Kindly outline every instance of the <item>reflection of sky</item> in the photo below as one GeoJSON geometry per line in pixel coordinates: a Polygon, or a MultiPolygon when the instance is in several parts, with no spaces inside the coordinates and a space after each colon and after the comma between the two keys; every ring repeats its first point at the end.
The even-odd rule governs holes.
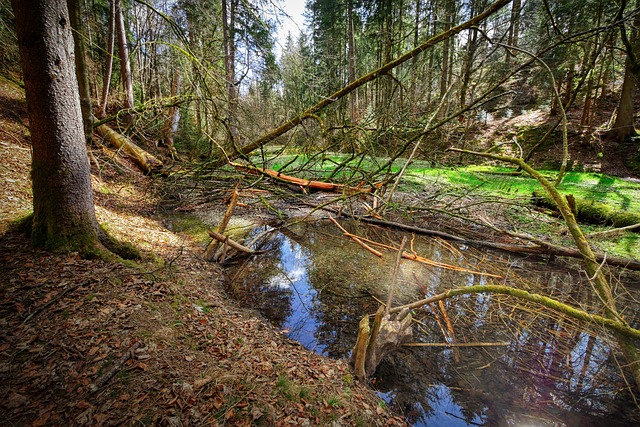
{"type": "Polygon", "coordinates": [[[285,289],[291,288],[293,292],[291,299],[292,314],[286,319],[283,327],[288,331],[287,336],[299,342],[307,348],[320,354],[324,354],[324,346],[318,343],[314,335],[319,326],[316,317],[312,314],[314,300],[317,292],[309,285],[307,269],[309,254],[302,246],[285,237],[281,241],[281,256],[279,266],[280,273],[270,279],[268,284],[285,289]]]}
{"type": "MultiPolygon", "coordinates": [[[[420,408],[413,408],[423,414],[413,422],[413,426],[444,427],[460,427],[472,425],[483,425],[486,420],[475,414],[472,419],[467,421],[461,407],[455,402],[448,387],[442,384],[437,384],[430,387],[427,393],[428,397],[428,403],[431,408],[423,408],[419,402],[415,404],[420,408]]],[[[378,392],[379,397],[386,401],[387,403],[391,403],[396,397],[394,392],[378,392]]]]}
{"type": "MultiPolygon", "coordinates": [[[[517,415],[532,416],[541,407],[547,410],[558,410],[557,419],[572,418],[570,404],[607,412],[610,408],[599,404],[597,397],[611,391],[603,382],[610,373],[604,368],[609,352],[604,342],[597,338],[590,343],[586,334],[569,338],[560,324],[541,319],[536,326],[556,332],[547,337],[550,342],[540,342],[538,334],[523,327],[509,337],[510,346],[503,349],[461,349],[463,367],[455,359],[453,349],[424,350],[424,355],[437,359],[429,369],[398,376],[380,397],[401,410],[409,408],[415,417],[407,416],[415,426],[449,426],[490,425],[497,420],[507,420],[517,415]],[[462,384],[466,390],[459,393],[446,386],[462,384]],[[539,373],[540,377],[523,375],[518,369],[539,373]],[[422,375],[421,386],[416,385],[415,375],[422,375]],[[513,401],[513,393],[519,393],[518,402],[513,401]],[[559,347],[566,347],[568,354],[559,351],[559,347]]],[[[269,278],[262,277],[264,287],[275,292],[279,297],[264,300],[267,306],[280,307],[279,323],[290,338],[298,341],[308,349],[327,356],[342,357],[341,351],[349,348],[355,340],[357,321],[362,315],[361,299],[349,301],[349,297],[358,296],[361,283],[366,283],[373,294],[384,299],[394,263],[394,257],[374,258],[353,243],[328,239],[324,241],[316,229],[291,230],[292,238],[276,232],[265,249],[274,248],[269,278]],[[368,276],[364,267],[376,273],[368,276]]],[[[432,295],[447,288],[491,283],[486,277],[460,273],[434,266],[403,262],[394,296],[394,306],[406,298],[414,299],[417,294],[432,295]]],[[[499,308],[499,298],[479,294],[460,297],[455,301],[445,303],[449,318],[461,320],[466,329],[456,326],[456,334],[460,340],[473,340],[474,334],[484,338],[484,328],[488,330],[486,341],[503,340],[505,332],[491,317],[499,308]]],[[[471,267],[460,254],[451,254],[425,240],[428,245],[416,247],[417,252],[435,261],[471,267]]],[[[432,316],[426,316],[426,342],[440,342],[444,340],[439,326],[432,316]]],[[[541,274],[540,279],[551,288],[560,287],[551,279],[541,274]]]]}

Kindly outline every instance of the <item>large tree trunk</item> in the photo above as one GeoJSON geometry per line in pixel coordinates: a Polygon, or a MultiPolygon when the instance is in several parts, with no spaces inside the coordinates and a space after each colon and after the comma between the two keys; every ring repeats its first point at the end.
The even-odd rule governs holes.
{"type": "Polygon", "coordinates": [[[77,81],[74,70],[73,39],[65,0],[12,0],[20,51],[29,116],[32,147],[33,214],[32,237],[33,243],[50,249],[85,252],[94,250],[98,240],[98,226],[95,214],[88,159],[84,139],[77,81]]]}
{"type": "Polygon", "coordinates": [[[110,13],[109,30],[107,40],[107,53],[102,93],[100,104],[99,118],[101,119],[106,116],[106,112],[109,90],[112,74],[115,39],[115,0],[109,0],[110,8],[110,13]]]}
{"type": "MultiPolygon", "coordinates": [[[[115,19],[117,31],[120,63],[121,78],[125,95],[124,104],[124,108],[129,109],[134,109],[134,100],[132,78],[126,34],[120,0],[114,0],[115,6],[115,19]]],[[[133,124],[133,115],[128,113],[125,117],[128,124],[133,124]]]]}
{"type": "Polygon", "coordinates": [[[79,90],[81,108],[84,132],[87,145],[91,146],[92,142],[93,128],[93,118],[90,87],[86,57],[86,48],[85,37],[83,29],[81,8],[79,0],[67,0],[70,21],[73,31],[75,54],[75,67],[79,90]]]}

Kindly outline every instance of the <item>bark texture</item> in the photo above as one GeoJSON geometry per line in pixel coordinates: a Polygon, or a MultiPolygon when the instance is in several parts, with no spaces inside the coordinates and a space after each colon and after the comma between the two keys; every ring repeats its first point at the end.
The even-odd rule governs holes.
{"type": "Polygon", "coordinates": [[[33,201],[34,207],[32,237],[34,243],[52,249],[83,251],[96,245],[98,234],[98,227],[95,215],[88,160],[84,137],[78,87],[74,67],[73,41],[66,0],[11,0],[15,17],[29,116],[33,150],[32,161],[33,201]]]}

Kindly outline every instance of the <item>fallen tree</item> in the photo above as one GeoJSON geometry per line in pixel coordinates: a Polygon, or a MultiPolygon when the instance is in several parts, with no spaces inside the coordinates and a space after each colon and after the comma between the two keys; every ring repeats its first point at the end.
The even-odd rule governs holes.
{"type": "Polygon", "coordinates": [[[467,29],[478,26],[481,22],[507,5],[512,0],[497,0],[481,13],[459,25],[434,36],[410,51],[352,82],[329,96],[324,98],[301,114],[292,118],[283,124],[257,139],[241,147],[234,145],[219,149],[219,153],[212,155],[212,165],[218,168],[238,158],[248,154],[260,147],[274,140],[300,124],[303,120],[314,116],[314,114],[352,92],[358,88],[385,75],[398,66],[413,58],[442,41],[454,36],[467,29]]]}
{"type": "MultiPolygon", "coordinates": [[[[317,209],[322,209],[342,217],[352,219],[374,225],[401,230],[423,235],[439,237],[446,240],[457,242],[478,247],[485,247],[518,254],[528,254],[537,255],[558,256],[579,259],[583,259],[583,254],[578,250],[557,245],[527,236],[518,235],[518,239],[523,239],[531,241],[533,245],[512,244],[493,242],[486,239],[484,240],[471,239],[437,230],[428,229],[412,225],[365,216],[354,218],[342,210],[337,210],[327,206],[319,206],[307,203],[309,205],[317,209]]],[[[595,260],[600,264],[625,268],[631,270],[640,271],[640,260],[615,256],[599,253],[594,253],[595,260]]]]}
{"type": "Polygon", "coordinates": [[[601,302],[604,315],[603,320],[612,327],[615,326],[613,333],[626,360],[628,369],[632,372],[636,387],[640,389],[640,354],[636,340],[640,335],[631,335],[624,332],[633,330],[621,312],[617,309],[615,294],[604,272],[603,264],[599,263],[579,225],[566,198],[558,191],[556,187],[539,172],[527,163],[523,159],[483,152],[479,152],[450,148],[451,151],[483,157],[516,165],[537,180],[552,199],[561,213],[578,250],[582,255],[587,276],[599,301],[601,302]]]}
{"type": "Polygon", "coordinates": [[[160,160],[141,148],[127,137],[117,132],[106,125],[101,125],[95,128],[95,129],[109,144],[122,151],[131,157],[136,164],[146,175],[162,168],[163,164],[160,160]]]}
{"type": "Polygon", "coordinates": [[[352,194],[361,193],[369,193],[375,190],[377,186],[348,186],[343,184],[339,184],[321,181],[308,180],[284,174],[276,170],[259,168],[253,166],[230,162],[230,165],[237,170],[255,174],[261,174],[286,183],[298,186],[304,191],[310,190],[317,191],[323,191],[352,194]]]}

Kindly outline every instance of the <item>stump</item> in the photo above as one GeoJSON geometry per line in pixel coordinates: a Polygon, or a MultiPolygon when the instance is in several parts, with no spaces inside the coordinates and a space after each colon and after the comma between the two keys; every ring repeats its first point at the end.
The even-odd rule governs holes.
{"type": "Polygon", "coordinates": [[[375,373],[377,367],[386,356],[401,347],[412,339],[412,331],[411,327],[412,317],[408,309],[403,310],[396,315],[386,315],[382,305],[376,314],[373,327],[370,329],[368,315],[360,321],[357,341],[350,359],[350,363],[354,368],[354,374],[360,381],[364,381],[375,373]]]}

